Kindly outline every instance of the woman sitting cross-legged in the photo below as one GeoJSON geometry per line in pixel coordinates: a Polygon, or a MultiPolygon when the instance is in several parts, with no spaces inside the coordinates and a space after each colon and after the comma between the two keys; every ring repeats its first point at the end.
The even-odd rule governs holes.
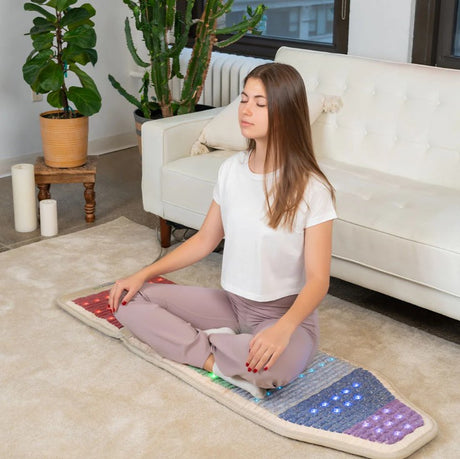
{"type": "Polygon", "coordinates": [[[211,205],[201,228],[195,235],[161,259],[126,278],[117,281],[110,292],[109,303],[118,320],[136,336],[168,359],[206,369],[261,398],[267,389],[285,385],[298,376],[311,361],[318,347],[319,329],[316,309],[328,290],[331,253],[332,224],[335,217],[333,188],[317,164],[313,151],[306,93],[302,78],[292,66],[276,63],[270,63],[254,68],[246,78],[238,115],[241,132],[248,140],[248,149],[229,158],[220,167],[211,205]],[[210,254],[225,236],[221,282],[223,290],[197,287],[145,283],[148,279],[186,267],[210,254]]]}

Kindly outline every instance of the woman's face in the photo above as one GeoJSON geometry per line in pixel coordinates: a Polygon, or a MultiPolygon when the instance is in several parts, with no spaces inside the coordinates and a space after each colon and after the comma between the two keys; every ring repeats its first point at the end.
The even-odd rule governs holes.
{"type": "Polygon", "coordinates": [[[246,83],[241,95],[241,100],[238,112],[239,121],[241,132],[244,137],[258,141],[266,141],[268,133],[268,108],[265,88],[261,80],[254,78],[249,78],[246,83]]]}

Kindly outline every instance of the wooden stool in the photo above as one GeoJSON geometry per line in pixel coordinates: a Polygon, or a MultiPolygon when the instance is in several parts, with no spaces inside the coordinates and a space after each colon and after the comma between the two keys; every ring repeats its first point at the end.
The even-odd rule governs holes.
{"type": "Polygon", "coordinates": [[[95,193],[94,188],[96,180],[96,175],[97,157],[89,156],[87,162],[83,166],[72,168],[56,168],[47,166],[44,162],[44,157],[38,157],[35,163],[35,182],[39,190],[38,195],[38,200],[50,199],[51,195],[49,190],[51,184],[68,183],[83,183],[85,190],[84,190],[86,222],[94,222],[95,218],[95,193]]]}

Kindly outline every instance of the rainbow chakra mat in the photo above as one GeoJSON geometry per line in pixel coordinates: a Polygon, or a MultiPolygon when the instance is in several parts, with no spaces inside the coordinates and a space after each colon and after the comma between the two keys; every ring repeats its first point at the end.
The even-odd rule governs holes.
{"type": "MultiPolygon", "coordinates": [[[[385,381],[370,371],[337,357],[319,351],[313,361],[297,379],[286,386],[269,391],[264,399],[254,398],[247,392],[201,369],[177,363],[161,357],[150,347],[136,338],[116,320],[108,307],[108,284],[64,296],[57,300],[58,305],[83,322],[112,337],[118,338],[129,349],[149,362],[168,371],[225,406],[256,423],[281,435],[294,439],[327,447],[370,458],[405,458],[435,437],[437,433],[437,426],[434,420],[403,398],[385,381]]],[[[157,283],[172,283],[164,278],[158,277],[149,281],[157,283]]]]}

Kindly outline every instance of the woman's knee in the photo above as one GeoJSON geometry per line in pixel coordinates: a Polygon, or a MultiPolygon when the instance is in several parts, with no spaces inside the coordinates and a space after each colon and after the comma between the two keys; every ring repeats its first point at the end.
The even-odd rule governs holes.
{"type": "Polygon", "coordinates": [[[115,318],[123,325],[130,329],[134,326],[140,326],[138,325],[152,322],[152,316],[155,312],[155,309],[159,308],[159,306],[155,304],[142,304],[132,301],[125,305],[121,305],[118,309],[114,314],[115,318]]]}
{"type": "Polygon", "coordinates": [[[303,352],[299,352],[299,347],[290,350],[290,352],[286,351],[280,356],[273,366],[266,370],[262,370],[255,375],[257,379],[253,382],[260,387],[269,389],[287,385],[302,373],[314,356],[316,349],[316,345],[313,343],[304,343],[303,352]],[[309,352],[305,352],[305,349],[309,349],[309,352]],[[309,344],[309,346],[305,346],[305,344],[309,344]]]}
{"type": "Polygon", "coordinates": [[[132,309],[128,306],[120,306],[117,310],[113,315],[122,325],[127,326],[127,322],[129,322],[129,317],[131,316],[130,309],[132,309]]]}

